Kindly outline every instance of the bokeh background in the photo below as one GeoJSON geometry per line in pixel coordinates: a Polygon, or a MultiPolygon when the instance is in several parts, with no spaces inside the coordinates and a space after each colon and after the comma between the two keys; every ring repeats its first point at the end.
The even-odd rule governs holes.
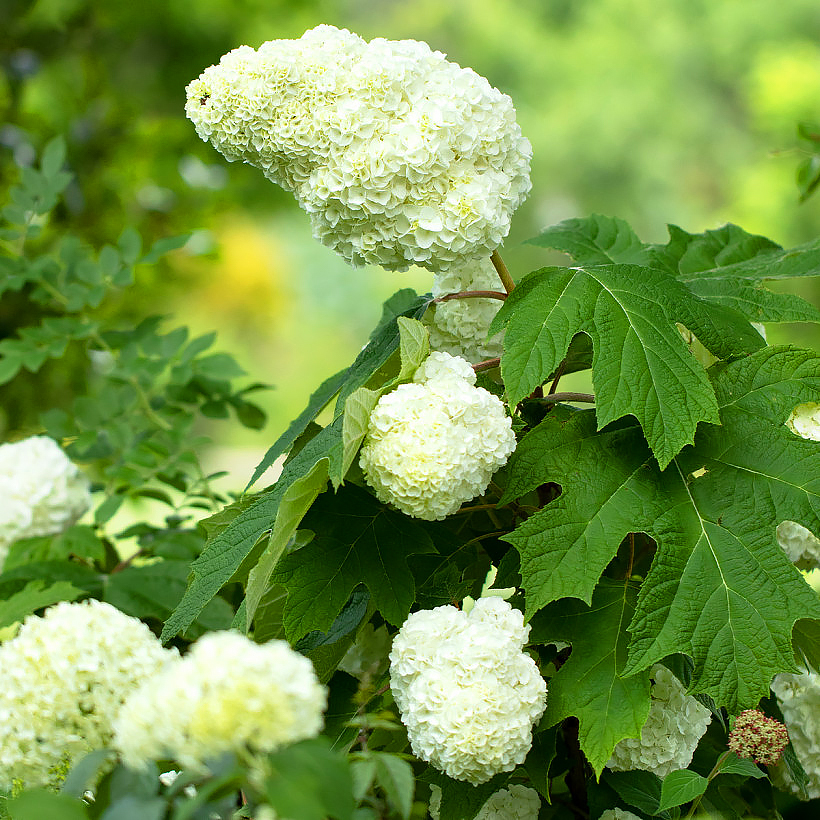
{"type": "MultiPolygon", "coordinates": [[[[4,189],[53,135],[66,135],[71,169],[76,175],[61,217],[92,244],[114,241],[126,224],[135,225],[149,240],[190,231],[189,243],[156,268],[141,268],[139,286],[112,309],[126,322],[151,313],[175,315],[197,332],[218,329],[221,348],[234,352],[253,380],[272,383],[275,389],[257,397],[271,417],[262,433],[219,425],[210,459],[213,467],[228,468],[241,487],[261,455],[301,408],[315,385],[354,358],[380,313],[380,302],[400,287],[430,288],[428,272],[389,273],[376,269],[353,269],[311,238],[308,222],[289,197],[249,166],[229,165],[195,134],[183,111],[185,85],[232,47],[294,36],[322,22],[347,28],[365,37],[422,38],[457,62],[475,69],[513,98],[522,128],[534,146],[533,193],[517,214],[503,253],[516,277],[542,264],[542,251],[520,244],[549,223],[595,212],[626,218],[645,240],[664,241],[667,221],[696,232],[732,221],[788,246],[820,236],[820,195],[800,205],[794,175],[802,156],[795,130],[799,120],[820,120],[820,8],[816,0],[378,0],[141,0],[0,0],[0,183],[4,189]]],[[[819,336],[811,327],[769,327],[770,339],[816,345],[819,336]]],[[[817,303],[820,294],[806,281],[799,291],[817,303]]]]}

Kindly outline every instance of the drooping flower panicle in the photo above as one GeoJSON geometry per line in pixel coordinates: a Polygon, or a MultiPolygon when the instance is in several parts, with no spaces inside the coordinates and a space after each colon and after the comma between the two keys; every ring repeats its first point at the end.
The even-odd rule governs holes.
{"type": "Polygon", "coordinates": [[[260,168],[268,178],[292,192],[311,219],[315,236],[353,264],[374,263],[398,271],[416,263],[440,271],[455,263],[490,255],[508,233],[511,215],[528,193],[531,146],[521,133],[511,100],[470,69],[461,68],[419,41],[375,39],[368,43],[351,32],[322,24],[297,39],[264,42],[257,51],[245,45],[232,51],[188,85],[186,111],[202,139],[211,142],[228,160],[241,160],[260,168]]]}
{"type": "Polygon", "coordinates": [[[81,603],[60,603],[48,609],[42,617],[31,616],[25,620],[17,635],[0,646],[0,788],[9,789],[16,783],[26,786],[57,785],[68,766],[90,751],[110,745],[113,734],[113,724],[122,704],[135,687],[175,658],[176,650],[165,650],[146,625],[103,602],[89,600],[81,603]]]}
{"type": "Polygon", "coordinates": [[[758,710],[745,710],[736,717],[728,739],[728,748],[739,757],[752,759],[756,763],[772,766],[778,762],[789,741],[788,731],[784,725],[773,718],[768,717],[758,710]]]}
{"type": "Polygon", "coordinates": [[[413,383],[402,385],[379,400],[370,417],[368,430],[360,455],[360,464],[366,480],[379,498],[411,516],[428,520],[442,519],[456,511],[462,504],[485,492],[493,473],[505,464],[516,444],[510,421],[500,400],[486,390],[475,387],[475,372],[465,360],[445,353],[432,353],[417,371],[413,383]]]}
{"type": "Polygon", "coordinates": [[[542,715],[546,705],[546,685],[533,660],[522,649],[530,632],[520,612],[499,597],[479,598],[468,614],[448,605],[411,614],[395,637],[391,653],[391,688],[415,754],[453,778],[479,784],[522,763],[532,743],[532,726],[542,715]]]}
{"type": "Polygon", "coordinates": [[[4,561],[10,545],[19,539],[60,533],[75,522],[90,506],[89,481],[69,459],[53,439],[43,436],[34,436],[17,442],[0,444],[0,568],[4,561]]]}
{"type": "Polygon", "coordinates": [[[247,749],[256,752],[267,752],[291,743],[316,736],[322,730],[327,691],[318,681],[310,661],[290,648],[286,642],[276,640],[260,645],[235,632],[212,632],[200,638],[185,656],[156,676],[148,680],[127,699],[116,722],[114,744],[128,767],[141,768],[154,759],[172,758],[183,766],[198,769],[206,767],[208,761],[226,752],[247,749]]]}

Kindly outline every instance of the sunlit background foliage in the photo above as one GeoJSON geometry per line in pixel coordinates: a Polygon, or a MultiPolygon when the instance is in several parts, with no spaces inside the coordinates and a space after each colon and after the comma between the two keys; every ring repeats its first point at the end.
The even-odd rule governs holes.
{"type": "MultiPolygon", "coordinates": [[[[230,48],[277,38],[293,38],[321,22],[346,27],[365,37],[419,38],[480,73],[513,98],[523,130],[534,145],[533,193],[516,217],[503,254],[516,276],[542,264],[544,251],[519,244],[546,225],[564,218],[596,212],[623,217],[647,240],[664,241],[667,221],[696,232],[731,220],[789,246],[820,234],[820,197],[800,203],[794,175],[805,154],[796,130],[799,121],[820,119],[820,21],[816,0],[456,0],[146,0],[134,4],[107,0],[0,0],[0,180],[5,188],[53,135],[66,135],[70,168],[76,177],[59,218],[91,243],[112,242],[129,223],[150,239],[191,232],[187,245],[154,268],[141,267],[136,294],[114,308],[126,323],[150,313],[176,314],[196,332],[219,328],[221,346],[234,352],[253,378],[276,385],[261,401],[271,415],[264,434],[221,426],[213,460],[237,472],[236,485],[242,486],[259,456],[296,413],[319,381],[351,360],[379,316],[381,300],[400,287],[429,288],[429,273],[351,269],[311,238],[308,221],[289,197],[252,168],[228,164],[196,135],[183,113],[185,85],[230,48]],[[231,459],[249,447],[247,461],[231,459]]],[[[0,389],[0,437],[33,431],[43,404],[56,405],[78,388],[64,363],[50,375],[51,395],[26,393],[24,380],[0,389]]],[[[0,308],[0,338],[27,321],[23,303],[6,298],[0,308]]],[[[814,341],[802,327],[774,330],[775,340],[814,341]]]]}

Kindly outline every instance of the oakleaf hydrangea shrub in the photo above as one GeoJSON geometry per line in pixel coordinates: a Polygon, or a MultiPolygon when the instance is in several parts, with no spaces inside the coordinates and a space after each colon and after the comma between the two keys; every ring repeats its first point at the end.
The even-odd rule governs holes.
{"type": "MultiPolygon", "coordinates": [[[[399,287],[355,361],[320,384],[286,431],[271,431],[272,444],[241,495],[216,494],[193,449],[195,414],[236,417],[259,428],[261,414],[231,382],[242,374],[231,359],[154,317],[127,328],[115,327],[100,302],[132,284],[134,265],[151,264],[175,243],[145,253],[130,230],[113,245],[67,253],[47,219],[66,183],[65,153],[56,142],[13,190],[0,258],[0,293],[10,289],[35,303],[44,321],[0,342],[0,378],[9,381],[73,346],[102,367],[77,402],[45,409],[39,424],[93,478],[98,504],[76,524],[11,544],[0,579],[0,650],[14,646],[21,619],[60,600],[94,599],[77,607],[115,606],[161,633],[167,663],[135,676],[98,732],[87,692],[52,697],[77,721],[76,746],[55,743],[46,662],[13,697],[39,703],[38,754],[5,784],[24,801],[43,801],[67,817],[354,818],[592,817],[800,816],[801,802],[817,796],[816,689],[820,600],[801,572],[816,563],[820,475],[820,356],[813,350],[767,342],[768,323],[820,320],[820,310],[802,298],[769,289],[768,280],[820,275],[820,243],[785,248],[732,224],[695,234],[669,225],[669,242],[646,243],[621,219],[598,215],[568,219],[530,239],[539,268],[528,273],[500,246],[529,187],[530,150],[508,97],[423,43],[362,38],[322,25],[300,38],[235,48],[188,86],[186,110],[198,133],[228,159],[247,162],[296,196],[317,237],[350,261],[400,271],[415,263],[430,271],[429,293],[399,287]],[[120,533],[110,524],[123,501],[144,495],[170,507],[165,522],[138,521],[120,533]],[[282,471],[270,487],[254,486],[274,462],[282,471]],[[62,794],[28,791],[27,784],[56,785],[66,775],[62,794]]],[[[48,654],[81,670],[90,642],[48,654]]]]}

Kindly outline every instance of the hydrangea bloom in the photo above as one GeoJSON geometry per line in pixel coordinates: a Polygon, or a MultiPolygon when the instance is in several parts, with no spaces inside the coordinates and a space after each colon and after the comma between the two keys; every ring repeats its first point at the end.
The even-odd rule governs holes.
{"type": "MultiPolygon", "coordinates": [[[[820,798],[820,674],[804,672],[799,674],[781,674],[776,676],[772,684],[772,689],[778,700],[794,750],[809,778],[808,792],[811,799],[820,798]]],[[[796,787],[788,776],[784,775],[786,781],[785,785],[796,792],[796,787]]]]}
{"type": "Polygon", "coordinates": [[[292,193],[311,219],[315,236],[353,264],[376,263],[390,269],[405,269],[413,262],[440,271],[454,263],[489,255],[508,233],[511,215],[528,193],[531,146],[521,133],[511,100],[470,69],[461,68],[419,41],[375,39],[368,43],[349,31],[322,24],[297,39],[266,41],[257,51],[245,45],[232,51],[188,85],[186,111],[201,138],[212,143],[228,160],[242,160],[260,168],[267,177],[292,193]]]}
{"type": "Polygon", "coordinates": [[[641,820],[641,818],[629,811],[616,807],[604,811],[600,816],[599,820],[641,820]]]}
{"type": "Polygon", "coordinates": [[[728,748],[739,757],[754,759],[755,763],[771,766],[777,763],[789,742],[789,736],[785,726],[773,718],[768,717],[758,710],[750,710],[742,711],[736,718],[728,739],[728,748]]]}
{"type": "MultiPolygon", "coordinates": [[[[537,791],[529,787],[519,784],[513,784],[494,793],[483,805],[476,815],[474,820],[537,820],[541,805],[541,801],[537,791]]],[[[430,816],[435,820],[439,820],[442,794],[440,787],[433,785],[431,789],[431,797],[429,807],[430,816]]]]}
{"type": "Polygon", "coordinates": [[[501,401],[486,390],[474,387],[475,373],[465,360],[440,352],[431,354],[418,370],[412,384],[405,384],[380,398],[370,417],[368,432],[361,450],[360,462],[365,478],[380,499],[394,505],[408,515],[429,520],[442,519],[459,509],[461,505],[485,491],[494,472],[504,464],[515,448],[515,437],[501,401]]]}
{"type": "MultiPolygon", "coordinates": [[[[471,297],[440,302],[431,307],[425,317],[430,336],[430,346],[432,350],[445,352],[473,363],[500,356],[502,351],[502,332],[487,340],[488,327],[504,302],[495,298],[471,297]]],[[[499,278],[490,260],[482,259],[468,264],[456,266],[434,276],[432,295],[438,297],[463,291],[499,290],[499,278]]]]}
{"type": "Polygon", "coordinates": [[[820,540],[809,530],[795,521],[783,521],[778,526],[776,532],[778,543],[787,555],[790,561],[795,564],[798,568],[807,570],[820,567],[820,540]]]}
{"type": "Polygon", "coordinates": [[[326,705],[326,690],[318,681],[309,660],[291,649],[285,641],[271,641],[261,646],[236,632],[214,632],[199,638],[186,656],[146,682],[127,699],[116,722],[114,744],[127,766],[138,769],[153,759],[172,758],[187,768],[202,768],[208,760],[225,752],[247,747],[255,751],[266,752],[293,742],[316,736],[323,726],[323,711],[326,705]]]}
{"type": "Polygon", "coordinates": [[[17,442],[0,444],[0,496],[3,500],[0,506],[0,567],[4,561],[10,545],[21,538],[57,534],[75,522],[90,506],[89,481],[67,457],[54,440],[43,436],[35,436],[17,442]]]}
{"type": "Polygon", "coordinates": [[[521,614],[500,597],[479,598],[468,615],[449,605],[411,614],[394,639],[391,655],[391,688],[415,755],[453,778],[479,784],[522,763],[532,743],[532,724],[542,716],[546,703],[546,685],[533,660],[521,650],[530,632],[521,614]]]}
{"type": "Polygon", "coordinates": [[[623,771],[637,769],[650,771],[662,778],[674,770],[686,768],[691,761],[695,750],[711,719],[711,712],[693,697],[687,695],[682,684],[668,669],[659,664],[652,667],[651,707],[639,739],[626,738],[617,744],[606,766],[615,771],[623,771]]]}
{"type": "Polygon", "coordinates": [[[0,645],[0,787],[8,790],[16,783],[27,787],[57,783],[69,765],[89,751],[108,745],[112,737],[114,719],[126,697],[138,683],[155,672],[176,655],[175,651],[165,650],[146,625],[105,603],[90,600],[80,603],[61,603],[47,610],[43,617],[27,617],[16,637],[0,645]]]}
{"type": "Polygon", "coordinates": [[[795,407],[786,423],[789,428],[797,435],[803,438],[815,441],[820,441],[820,403],[809,402],[801,404],[795,407]]]}

